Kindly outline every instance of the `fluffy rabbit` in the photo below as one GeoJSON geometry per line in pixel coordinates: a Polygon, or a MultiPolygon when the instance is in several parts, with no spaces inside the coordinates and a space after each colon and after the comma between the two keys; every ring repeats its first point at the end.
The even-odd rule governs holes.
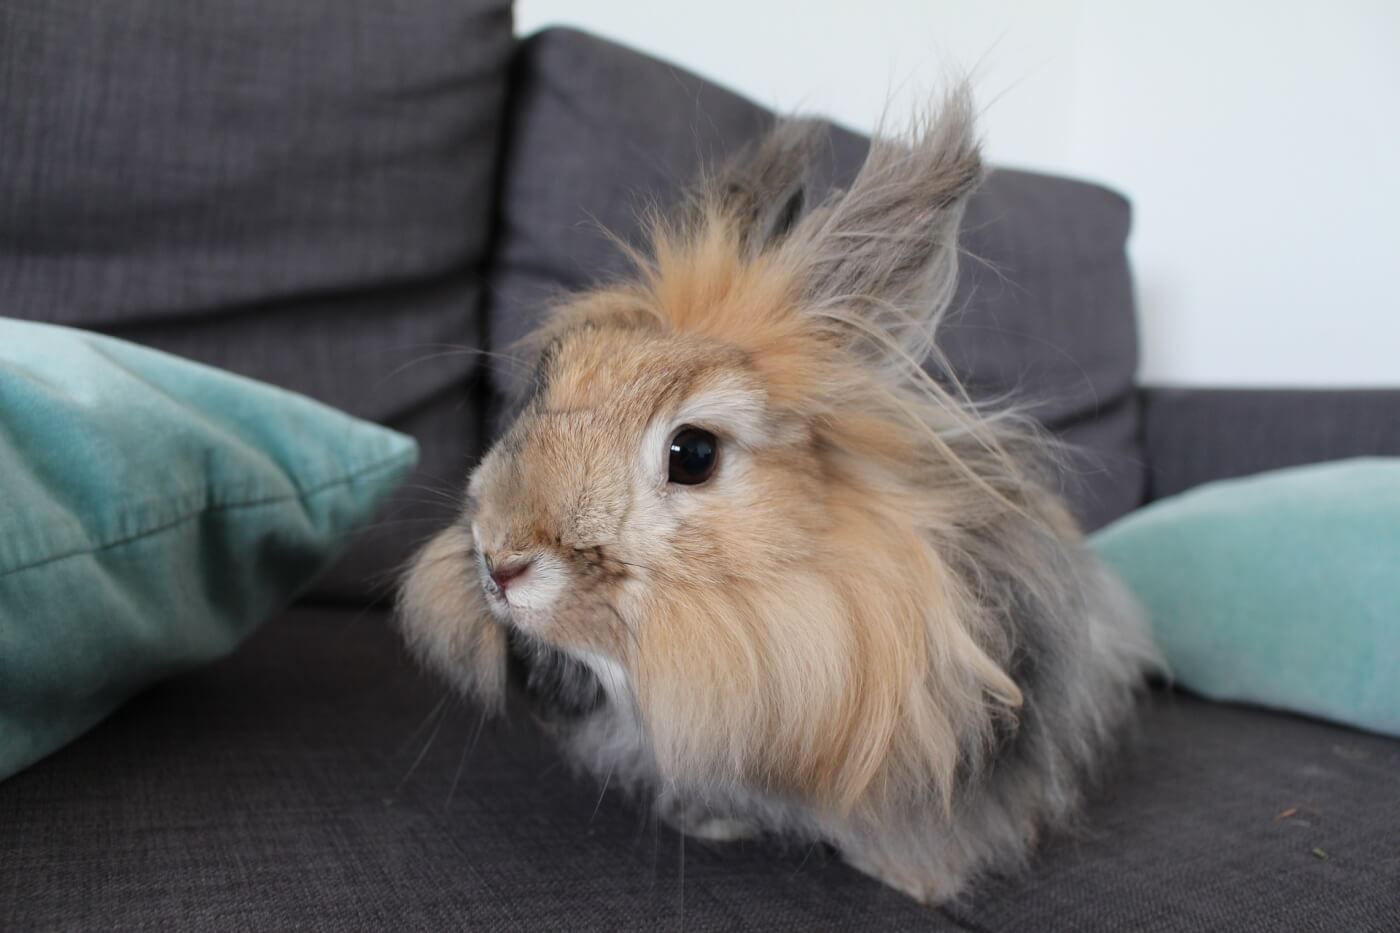
{"type": "Polygon", "coordinates": [[[959,216],[983,174],[966,93],[956,94],[908,140],[876,140],[850,190],[804,205],[802,181],[822,136],[812,125],[786,123],[739,161],[701,184],[678,218],[656,225],[631,281],[579,295],[559,305],[537,335],[533,385],[515,422],[470,476],[464,513],[420,552],[400,592],[401,625],[414,652],[482,705],[499,710],[513,672],[570,759],[598,778],[628,787],[683,832],[714,839],[763,831],[832,844],[856,867],[926,903],[955,897],[980,871],[1014,867],[1043,833],[1065,823],[1129,714],[1152,649],[1134,604],[1085,549],[1075,523],[1040,478],[1046,444],[1022,419],[985,411],[925,372],[936,324],[954,294],[959,216]]]}

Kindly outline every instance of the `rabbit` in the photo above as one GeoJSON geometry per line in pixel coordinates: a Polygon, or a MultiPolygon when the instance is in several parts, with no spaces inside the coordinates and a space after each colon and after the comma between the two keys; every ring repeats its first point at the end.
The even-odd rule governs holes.
{"type": "Polygon", "coordinates": [[[601,782],[624,787],[682,832],[715,841],[764,834],[831,845],[854,867],[926,904],[957,898],[979,876],[1022,866],[1039,838],[1066,825],[1132,719],[1136,693],[1156,658],[1139,609],[1090,552],[1048,478],[1049,443],[1024,417],[972,403],[955,384],[924,369],[955,288],[960,215],[984,175],[968,91],[961,88],[904,138],[876,138],[850,187],[809,203],[804,181],[824,139],[815,123],[782,122],[745,155],[701,181],[673,218],[653,223],[630,278],[562,300],[530,340],[533,376],[513,423],[470,475],[462,514],[421,549],[402,581],[397,612],[410,650],[468,697],[497,712],[516,678],[567,758],[601,782]]]}

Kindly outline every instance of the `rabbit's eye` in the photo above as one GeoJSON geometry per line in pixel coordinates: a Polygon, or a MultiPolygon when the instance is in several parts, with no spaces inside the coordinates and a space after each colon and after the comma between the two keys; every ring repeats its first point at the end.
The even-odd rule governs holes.
{"type": "Polygon", "coordinates": [[[669,458],[669,481],[680,485],[698,485],[709,479],[717,466],[718,441],[714,434],[701,428],[685,425],[676,433],[670,443],[669,458]]]}

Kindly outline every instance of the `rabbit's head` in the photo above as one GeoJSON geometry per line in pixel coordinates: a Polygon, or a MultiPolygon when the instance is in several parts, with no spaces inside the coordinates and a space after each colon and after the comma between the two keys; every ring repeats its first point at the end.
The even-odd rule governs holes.
{"type": "Polygon", "coordinates": [[[935,323],[952,298],[962,204],[983,176],[965,98],[957,97],[910,140],[877,140],[849,190],[804,206],[803,177],[822,136],[808,125],[785,124],[741,161],[703,184],[677,220],[656,226],[631,281],[577,296],[558,307],[534,339],[533,382],[516,421],[471,474],[462,516],[422,550],[402,589],[401,612],[409,641],[431,664],[487,704],[500,701],[511,640],[556,666],[566,699],[586,711],[604,702],[636,717],[659,773],[672,781],[739,783],[845,810],[914,785],[948,791],[966,744],[986,741],[996,719],[1019,705],[1019,691],[997,660],[997,633],[947,551],[961,534],[1023,507],[1024,478],[1002,432],[923,371],[935,323]]]}

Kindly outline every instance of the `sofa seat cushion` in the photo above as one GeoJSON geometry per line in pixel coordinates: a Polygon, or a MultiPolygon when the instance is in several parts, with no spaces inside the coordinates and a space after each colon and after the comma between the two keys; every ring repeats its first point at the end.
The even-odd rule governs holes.
{"type": "Polygon", "coordinates": [[[13,929],[184,928],[582,930],[890,930],[958,929],[1099,930],[1381,928],[1400,911],[1400,838],[1399,742],[1292,717],[1158,693],[1144,712],[1138,749],[1090,808],[1081,833],[1047,846],[1024,877],[991,882],[959,906],[927,910],[855,872],[821,848],[760,843],[715,846],[681,839],[631,807],[619,793],[573,778],[526,722],[487,723],[404,660],[385,616],[372,612],[298,610],[270,623],[229,660],[151,690],[75,744],[0,785],[0,914],[13,929]]]}

